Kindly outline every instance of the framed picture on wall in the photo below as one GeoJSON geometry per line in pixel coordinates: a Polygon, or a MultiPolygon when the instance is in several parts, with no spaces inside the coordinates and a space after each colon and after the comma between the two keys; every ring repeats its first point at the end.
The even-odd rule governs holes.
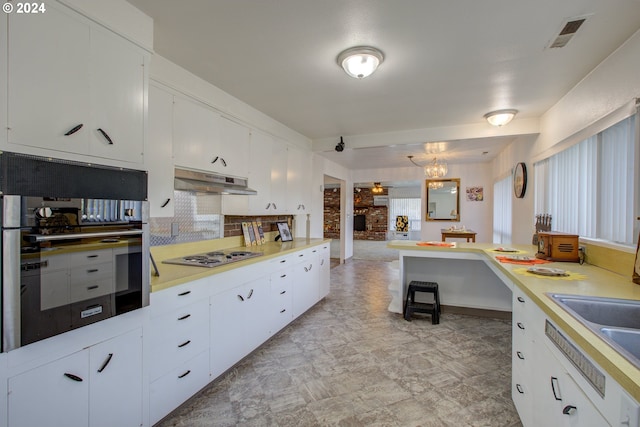
{"type": "Polygon", "coordinates": [[[284,242],[293,240],[293,238],[289,228],[288,223],[284,222],[278,222],[277,225],[280,235],[282,241],[284,242]]]}

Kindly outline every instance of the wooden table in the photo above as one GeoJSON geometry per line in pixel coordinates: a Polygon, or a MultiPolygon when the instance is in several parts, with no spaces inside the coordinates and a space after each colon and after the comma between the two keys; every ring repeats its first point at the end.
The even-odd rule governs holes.
{"type": "Polygon", "coordinates": [[[442,242],[445,242],[447,237],[454,238],[466,238],[466,242],[476,242],[475,238],[477,233],[472,230],[468,229],[464,231],[452,231],[448,229],[441,229],[442,242]]]}

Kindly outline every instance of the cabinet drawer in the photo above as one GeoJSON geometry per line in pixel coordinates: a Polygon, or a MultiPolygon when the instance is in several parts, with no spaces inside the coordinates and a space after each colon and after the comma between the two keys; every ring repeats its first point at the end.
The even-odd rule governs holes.
{"type": "Polygon", "coordinates": [[[157,316],[172,311],[177,308],[189,305],[204,299],[208,299],[210,291],[210,287],[206,286],[208,279],[202,279],[156,292],[152,292],[150,296],[151,316],[157,316]]]}
{"type": "Polygon", "coordinates": [[[70,265],[84,265],[82,266],[104,263],[108,262],[112,262],[113,254],[112,249],[103,249],[101,250],[90,251],[86,251],[75,253],[69,253],[70,265]]]}
{"type": "Polygon", "coordinates": [[[107,277],[105,278],[94,278],[88,279],[80,283],[76,282],[71,284],[69,290],[70,302],[74,303],[75,302],[84,301],[88,299],[114,293],[114,283],[112,277],[107,277]]]}
{"type": "Polygon", "coordinates": [[[150,368],[151,379],[155,379],[209,347],[209,307],[207,299],[197,303],[174,311],[165,315],[151,319],[150,346],[151,351],[150,368]]]}
{"type": "Polygon", "coordinates": [[[161,341],[151,347],[152,357],[151,355],[150,372],[151,381],[158,378],[203,351],[209,348],[209,329],[204,325],[205,327],[194,328],[179,335],[167,336],[161,341]]]}
{"type": "Polygon", "coordinates": [[[531,385],[529,383],[526,376],[519,369],[514,369],[512,376],[512,399],[524,426],[531,425],[533,410],[533,397],[531,385]]]}
{"type": "Polygon", "coordinates": [[[294,252],[293,254],[288,254],[277,257],[270,261],[269,262],[274,270],[285,268],[292,266],[296,262],[297,256],[294,252]]]}
{"type": "Polygon", "coordinates": [[[156,423],[202,388],[209,383],[209,355],[208,351],[204,351],[150,384],[150,424],[152,425],[156,423]]]}
{"type": "Polygon", "coordinates": [[[72,285],[75,284],[89,283],[92,281],[102,279],[108,279],[113,280],[113,265],[112,261],[107,263],[97,263],[80,267],[72,268],[70,272],[70,280],[72,285]]]}

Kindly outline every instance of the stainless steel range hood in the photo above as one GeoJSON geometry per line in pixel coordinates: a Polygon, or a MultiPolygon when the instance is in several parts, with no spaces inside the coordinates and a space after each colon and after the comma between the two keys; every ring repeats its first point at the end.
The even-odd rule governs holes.
{"type": "Polygon", "coordinates": [[[252,195],[257,195],[256,191],[248,187],[248,180],[245,178],[231,177],[212,173],[176,168],[174,178],[174,189],[200,193],[217,194],[252,195]]]}

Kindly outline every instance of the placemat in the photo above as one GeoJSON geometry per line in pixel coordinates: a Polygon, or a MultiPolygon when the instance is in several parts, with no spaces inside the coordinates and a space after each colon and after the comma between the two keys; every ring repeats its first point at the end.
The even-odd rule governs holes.
{"type": "Polygon", "coordinates": [[[587,276],[583,274],[570,271],[566,269],[567,276],[546,276],[532,273],[527,271],[527,267],[519,267],[512,270],[515,273],[520,275],[542,279],[559,280],[573,281],[578,280],[583,280],[587,279],[587,276]]]}

